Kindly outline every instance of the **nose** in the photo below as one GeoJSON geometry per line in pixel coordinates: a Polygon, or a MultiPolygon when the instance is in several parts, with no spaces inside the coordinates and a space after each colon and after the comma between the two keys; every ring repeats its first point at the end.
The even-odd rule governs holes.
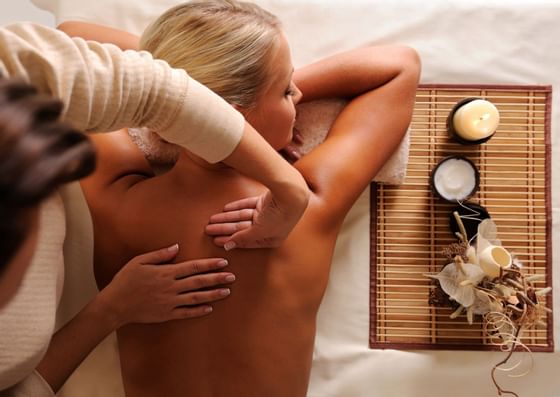
{"type": "Polygon", "coordinates": [[[294,89],[295,93],[292,98],[293,98],[293,101],[294,105],[298,104],[302,98],[302,93],[297,86],[294,85],[294,89]]]}

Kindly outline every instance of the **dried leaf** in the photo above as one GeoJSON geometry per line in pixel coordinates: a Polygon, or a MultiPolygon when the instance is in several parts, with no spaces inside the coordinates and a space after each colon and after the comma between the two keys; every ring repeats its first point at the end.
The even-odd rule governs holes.
{"type": "Polygon", "coordinates": [[[484,278],[485,274],[479,266],[468,263],[462,264],[462,273],[455,263],[450,263],[438,274],[434,276],[431,276],[439,281],[441,287],[449,297],[467,308],[475,302],[475,286],[484,278]],[[467,280],[471,282],[463,283],[467,280]]]}
{"type": "Polygon", "coordinates": [[[516,294],[516,290],[512,288],[502,284],[496,284],[494,288],[495,291],[499,293],[502,297],[507,298],[511,296],[516,294]]]}
{"type": "Polygon", "coordinates": [[[475,248],[473,246],[469,245],[465,253],[467,258],[468,262],[473,264],[478,265],[478,259],[477,257],[475,248]]]}
{"type": "Polygon", "coordinates": [[[471,306],[474,314],[478,314],[482,315],[491,312],[501,312],[503,309],[502,305],[494,299],[491,298],[488,293],[475,288],[475,300],[472,306],[471,306]]]}

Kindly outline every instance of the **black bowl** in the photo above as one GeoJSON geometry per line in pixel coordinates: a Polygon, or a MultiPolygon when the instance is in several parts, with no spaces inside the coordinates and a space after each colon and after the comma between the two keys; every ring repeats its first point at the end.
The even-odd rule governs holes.
{"type": "Polygon", "coordinates": [[[430,185],[431,189],[436,196],[446,201],[450,202],[454,202],[466,200],[470,197],[475,194],[479,187],[480,181],[480,175],[478,170],[474,163],[466,157],[458,155],[452,155],[445,158],[438,162],[431,172],[429,180],[430,185]],[[445,162],[451,159],[456,159],[465,161],[470,164],[475,174],[475,184],[472,190],[464,197],[458,200],[454,199],[451,200],[443,196],[437,189],[434,181],[434,177],[438,168],[445,162]]]}
{"type": "Polygon", "coordinates": [[[483,206],[473,203],[469,203],[467,202],[454,208],[450,213],[449,222],[450,229],[454,236],[456,236],[456,232],[460,232],[458,224],[453,214],[456,210],[457,211],[465,228],[466,233],[469,241],[478,233],[478,225],[485,219],[492,218],[488,212],[483,206]]]}

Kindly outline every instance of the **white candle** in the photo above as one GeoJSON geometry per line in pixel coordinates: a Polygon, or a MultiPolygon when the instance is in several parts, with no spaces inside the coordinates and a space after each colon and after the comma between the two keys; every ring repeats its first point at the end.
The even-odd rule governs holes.
{"type": "Polygon", "coordinates": [[[451,158],[441,162],[435,171],[433,179],[434,186],[438,193],[445,199],[449,201],[462,200],[466,199],[476,188],[476,171],[468,161],[456,158],[451,158]]]}
{"type": "Polygon", "coordinates": [[[490,136],[495,132],[499,124],[499,113],[495,105],[486,100],[476,99],[461,106],[456,110],[453,116],[453,125],[456,133],[462,138],[466,140],[473,141],[481,140],[490,136]]]}

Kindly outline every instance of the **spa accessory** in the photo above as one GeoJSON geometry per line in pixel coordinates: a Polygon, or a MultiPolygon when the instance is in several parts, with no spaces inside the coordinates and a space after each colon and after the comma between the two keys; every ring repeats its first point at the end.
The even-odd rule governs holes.
{"type": "Polygon", "coordinates": [[[468,159],[462,156],[449,156],[440,161],[433,170],[430,176],[430,184],[435,194],[445,200],[450,202],[463,201],[473,195],[478,189],[480,178],[479,173],[475,165],[468,159]]]}
{"type": "Polygon", "coordinates": [[[478,230],[478,226],[483,220],[491,218],[488,212],[483,206],[473,203],[465,202],[467,203],[461,203],[451,211],[449,222],[450,229],[454,236],[461,232],[454,213],[457,212],[464,226],[467,238],[471,242],[476,235],[478,230]]]}
{"type": "Polygon", "coordinates": [[[498,110],[494,104],[486,100],[478,98],[465,98],[457,103],[451,111],[447,119],[447,129],[450,136],[456,141],[462,144],[471,145],[482,144],[491,138],[498,127],[500,118],[498,110]]]}
{"type": "Polygon", "coordinates": [[[449,317],[453,319],[465,313],[469,324],[473,324],[475,315],[481,315],[483,332],[490,342],[509,353],[506,358],[494,366],[491,372],[492,379],[501,396],[503,390],[498,383],[495,377],[496,370],[512,371],[517,365],[503,369],[499,367],[507,363],[514,351],[518,348],[531,351],[521,340],[523,331],[537,326],[544,327],[547,314],[552,312],[547,306],[545,297],[553,288],[542,284],[545,279],[543,274],[525,274],[521,262],[501,246],[495,223],[488,218],[479,224],[476,244],[472,246],[465,233],[461,218],[455,212],[460,231],[459,238],[460,242],[451,244],[444,252],[448,262],[438,274],[425,274],[437,282],[430,296],[430,304],[437,306],[448,306],[453,311],[449,317]]]}
{"type": "Polygon", "coordinates": [[[479,258],[479,264],[485,274],[489,276],[494,278],[499,277],[502,270],[510,267],[512,263],[512,258],[510,253],[501,246],[489,245],[480,253],[479,258]]]}
{"type": "MultiPolygon", "coordinates": [[[[348,102],[349,101],[343,99],[334,98],[330,99],[324,99],[302,103],[297,105],[297,114],[295,126],[303,136],[303,142],[298,148],[303,155],[308,153],[323,142],[333,122],[348,102]]],[[[404,183],[407,169],[411,136],[410,128],[399,145],[399,146],[375,177],[373,181],[391,185],[399,185],[404,183]]]]}

